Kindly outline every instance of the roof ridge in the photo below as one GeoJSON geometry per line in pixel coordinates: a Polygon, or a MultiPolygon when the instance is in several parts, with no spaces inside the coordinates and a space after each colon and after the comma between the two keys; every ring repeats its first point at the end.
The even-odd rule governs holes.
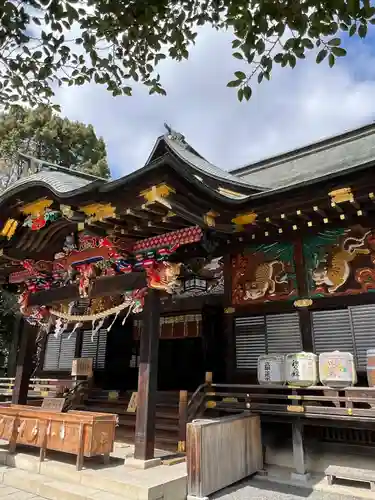
{"type": "MultiPolygon", "coordinates": [[[[18,155],[32,162],[38,163],[41,168],[39,171],[43,170],[58,171],[69,175],[87,180],[96,181],[100,180],[108,183],[108,180],[104,178],[85,172],[72,168],[64,167],[60,165],[45,161],[40,159],[24,153],[18,152],[18,155]]],[[[34,174],[38,172],[33,172],[34,174]]]]}
{"type": "Polygon", "coordinates": [[[337,146],[375,133],[375,123],[373,123],[364,125],[355,129],[349,129],[339,134],[333,136],[329,136],[303,146],[285,151],[272,156],[266,157],[244,166],[229,170],[230,173],[241,178],[239,174],[254,173],[267,168],[275,166],[279,163],[283,163],[290,160],[300,158],[323,150],[327,150],[337,146]]]}

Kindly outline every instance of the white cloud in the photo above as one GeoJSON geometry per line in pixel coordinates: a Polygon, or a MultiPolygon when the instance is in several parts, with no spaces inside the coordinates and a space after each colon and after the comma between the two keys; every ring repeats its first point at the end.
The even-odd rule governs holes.
{"type": "Polygon", "coordinates": [[[63,114],[70,118],[92,123],[106,141],[114,176],[123,175],[142,166],[149,154],[156,138],[164,132],[163,123],[167,122],[186,136],[187,140],[207,159],[224,168],[231,169],[254,161],[372,121],[375,115],[375,74],[367,69],[374,66],[374,58],[364,44],[356,43],[354,49],[355,58],[344,58],[333,69],[329,69],[327,64],[316,65],[314,56],[299,63],[294,70],[275,68],[270,82],[265,82],[259,86],[254,82],[254,93],[250,103],[238,103],[235,90],[225,87],[235,70],[239,69],[239,61],[231,58],[231,35],[204,29],[198,38],[196,47],[192,48],[190,59],[181,63],[166,61],[160,69],[163,83],[168,93],[167,97],[149,96],[144,87],[135,84],[133,97],[113,97],[103,88],[93,85],[75,88],[70,87],[59,90],[58,98],[63,114]]]}

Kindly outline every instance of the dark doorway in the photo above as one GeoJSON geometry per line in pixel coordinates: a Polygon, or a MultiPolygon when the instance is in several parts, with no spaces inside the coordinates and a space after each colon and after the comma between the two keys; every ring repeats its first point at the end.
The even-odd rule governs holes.
{"type": "Polygon", "coordinates": [[[225,379],[226,370],[225,349],[224,322],[224,309],[220,306],[211,306],[205,305],[202,309],[202,327],[201,332],[203,343],[204,360],[205,372],[213,372],[213,381],[224,383],[225,379]]]}
{"type": "Polygon", "coordinates": [[[158,387],[159,391],[178,390],[183,390],[194,391],[204,380],[204,358],[203,353],[202,338],[198,337],[196,338],[172,339],[161,339],[159,343],[158,387]]]}
{"type": "Polygon", "coordinates": [[[132,366],[131,359],[137,351],[137,343],[133,337],[133,322],[130,316],[122,326],[122,319],[117,320],[107,335],[106,360],[106,367],[103,376],[103,389],[111,389],[119,391],[132,390],[136,390],[137,386],[138,372],[136,365],[132,366]]]}

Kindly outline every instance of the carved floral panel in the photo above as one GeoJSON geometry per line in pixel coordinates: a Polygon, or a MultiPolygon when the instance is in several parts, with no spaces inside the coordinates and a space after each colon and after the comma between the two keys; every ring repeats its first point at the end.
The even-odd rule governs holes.
{"type": "Polygon", "coordinates": [[[241,305],[271,301],[294,299],[297,295],[297,289],[294,262],[293,256],[294,248],[291,243],[276,243],[264,244],[247,248],[244,252],[232,258],[231,276],[232,282],[232,301],[233,305],[241,305]]]}

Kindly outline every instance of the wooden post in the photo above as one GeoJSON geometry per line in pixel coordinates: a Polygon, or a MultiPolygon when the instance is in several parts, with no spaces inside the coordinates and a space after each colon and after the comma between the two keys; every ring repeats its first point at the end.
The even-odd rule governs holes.
{"type": "Polygon", "coordinates": [[[155,433],[156,399],[157,393],[158,357],[158,349],[160,326],[160,302],[159,291],[150,288],[145,298],[143,317],[143,329],[140,341],[140,358],[138,382],[138,401],[136,419],[135,442],[135,449],[134,458],[145,461],[154,459],[155,433]]]}
{"type": "Polygon", "coordinates": [[[179,395],[179,435],[178,448],[178,452],[186,452],[186,437],[187,415],[188,395],[188,391],[180,390],[179,395]]]}
{"type": "Polygon", "coordinates": [[[19,347],[21,330],[22,328],[22,315],[19,313],[15,313],[15,319],[13,328],[12,343],[8,359],[7,373],[6,377],[15,377],[17,362],[17,356],[19,347]]]}
{"type": "Polygon", "coordinates": [[[36,337],[36,329],[23,320],[23,327],[21,335],[20,347],[17,359],[15,382],[12,395],[12,404],[27,404],[27,398],[29,387],[30,379],[33,367],[33,357],[36,347],[35,343],[36,337]]]}
{"type": "Polygon", "coordinates": [[[305,460],[304,439],[304,431],[303,424],[299,418],[292,424],[293,453],[293,459],[295,471],[292,475],[292,479],[298,479],[306,481],[310,477],[307,471],[305,460]]]}
{"type": "MultiPolygon", "coordinates": [[[[298,292],[300,297],[307,298],[309,290],[308,289],[307,276],[304,256],[302,238],[297,238],[294,243],[294,258],[298,292]]],[[[302,344],[303,350],[306,352],[313,352],[313,336],[312,329],[311,314],[309,310],[305,308],[299,308],[298,311],[300,324],[302,344]]]]}

